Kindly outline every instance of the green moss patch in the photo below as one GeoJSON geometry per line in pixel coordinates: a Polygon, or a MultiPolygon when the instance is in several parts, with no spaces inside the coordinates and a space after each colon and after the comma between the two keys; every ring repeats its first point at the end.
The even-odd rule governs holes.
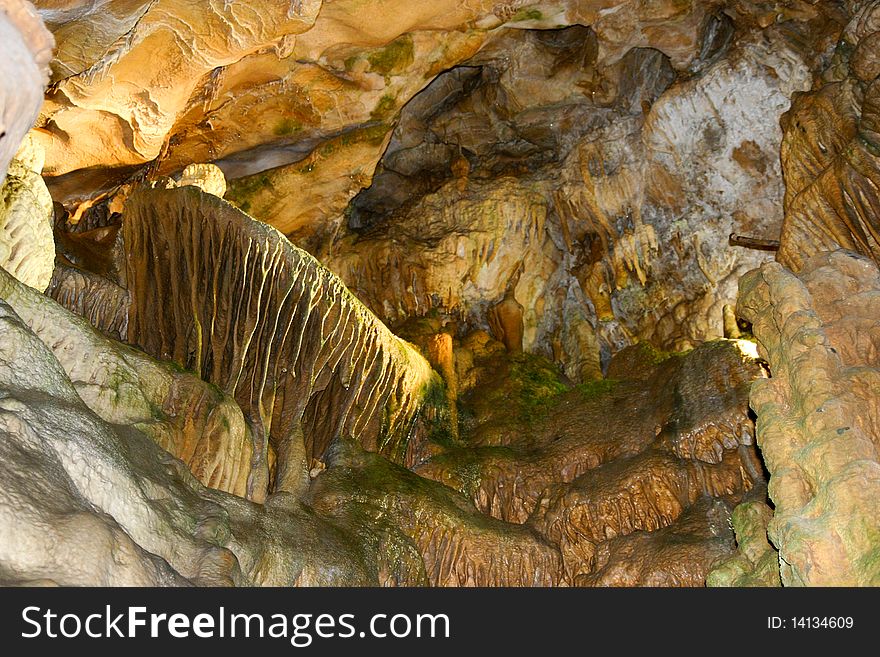
{"type": "Polygon", "coordinates": [[[272,132],[277,136],[289,136],[301,131],[303,128],[303,124],[295,119],[289,118],[284,118],[275,125],[272,132]]]}
{"type": "Polygon", "coordinates": [[[513,392],[519,407],[520,419],[527,422],[543,416],[554,406],[559,395],[567,391],[568,387],[562,382],[557,367],[551,362],[545,358],[530,354],[516,356],[510,370],[510,375],[514,388],[513,392]]]}
{"type": "Polygon", "coordinates": [[[600,379],[583,383],[577,385],[576,389],[580,392],[582,396],[588,399],[593,399],[612,392],[618,383],[618,381],[613,379],[600,379]]]}
{"type": "Polygon", "coordinates": [[[544,17],[541,11],[533,7],[529,8],[522,8],[511,18],[509,22],[539,21],[543,19],[544,17]]]}
{"type": "Polygon", "coordinates": [[[402,72],[414,62],[414,49],[412,37],[406,34],[397,38],[383,48],[371,52],[367,57],[372,72],[386,75],[402,72]]]}
{"type": "Polygon", "coordinates": [[[371,113],[371,118],[375,120],[382,120],[393,114],[396,110],[396,99],[393,95],[387,94],[382,96],[379,102],[371,113]]]}
{"type": "Polygon", "coordinates": [[[262,173],[230,181],[226,197],[231,202],[237,206],[244,212],[250,212],[252,197],[262,190],[272,186],[270,177],[266,173],[262,173]]]}

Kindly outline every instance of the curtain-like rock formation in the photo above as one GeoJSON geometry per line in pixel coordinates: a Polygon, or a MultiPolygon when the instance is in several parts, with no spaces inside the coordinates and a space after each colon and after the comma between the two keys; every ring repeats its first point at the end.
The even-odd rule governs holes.
{"type": "Polygon", "coordinates": [[[878,81],[880,51],[880,2],[863,2],[844,31],[834,55],[812,92],[798,98],[783,120],[784,136],[781,154],[786,183],[785,214],[778,260],[797,273],[808,258],[816,253],[842,248],[850,249],[880,260],[880,226],[877,219],[880,203],[877,189],[880,182],[880,85],[878,81]]]}
{"type": "Polygon", "coordinates": [[[300,490],[306,482],[311,459],[320,459],[334,437],[354,435],[366,448],[405,462],[411,429],[428,387],[441,384],[425,359],[412,347],[395,336],[352,296],[336,276],[270,226],[257,222],[225,202],[192,186],[175,189],[141,189],[127,201],[123,229],[127,287],[131,298],[126,340],[160,359],[171,360],[220,387],[238,401],[250,419],[256,438],[255,460],[259,463],[249,487],[252,496],[269,487],[270,469],[274,471],[272,490],[300,490]]]}

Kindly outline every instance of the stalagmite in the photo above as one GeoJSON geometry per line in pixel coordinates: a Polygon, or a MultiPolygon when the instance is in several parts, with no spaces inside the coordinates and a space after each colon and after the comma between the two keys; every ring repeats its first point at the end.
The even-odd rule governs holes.
{"type": "Polygon", "coordinates": [[[872,260],[851,252],[839,251],[807,259],[798,277],[775,262],[745,276],[737,312],[751,323],[762,354],[767,360],[774,376],[753,386],[750,401],[758,416],[757,439],[770,475],[769,494],[775,508],[767,532],[778,553],[781,582],[785,585],[880,585],[877,537],[880,521],[876,511],[880,498],[880,425],[875,395],[870,393],[879,380],[877,313],[880,308],[880,271],[872,260]]]}

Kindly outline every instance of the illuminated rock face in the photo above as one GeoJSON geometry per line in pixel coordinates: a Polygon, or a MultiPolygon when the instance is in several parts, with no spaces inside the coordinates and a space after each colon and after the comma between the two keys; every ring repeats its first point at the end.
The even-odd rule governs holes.
{"type": "Polygon", "coordinates": [[[135,429],[108,424],[84,405],[57,359],[4,302],[0,302],[0,319],[4,338],[0,347],[0,437],[0,482],[0,520],[4,529],[0,537],[0,581],[6,584],[51,583],[66,585],[230,585],[234,584],[295,585],[369,584],[377,582],[352,536],[283,496],[260,505],[200,486],[183,464],[135,429]]]}
{"type": "Polygon", "coordinates": [[[42,155],[29,138],[25,143],[10,164],[5,180],[0,188],[0,266],[24,283],[42,292],[49,286],[55,263],[55,247],[52,229],[54,215],[52,199],[40,174],[42,169],[42,155]]]}
{"type": "Polygon", "coordinates": [[[35,121],[42,98],[42,91],[47,78],[47,67],[52,55],[53,40],[29,3],[22,0],[5,0],[0,5],[0,41],[2,45],[0,61],[0,266],[27,284],[42,291],[48,286],[52,274],[55,252],[52,236],[52,200],[40,175],[42,168],[42,153],[29,142],[22,147],[22,140],[35,121]]]}
{"type": "Polygon", "coordinates": [[[880,499],[880,423],[875,392],[879,377],[877,307],[880,302],[880,272],[872,260],[848,251],[820,254],[806,261],[797,277],[778,264],[769,264],[743,278],[738,312],[752,322],[761,353],[769,363],[772,377],[753,386],[750,401],[758,417],[758,440],[770,478],[769,493],[775,509],[766,532],[778,552],[781,581],[786,585],[877,585],[880,581],[880,562],[878,558],[880,523],[876,510],[880,499]]]}
{"type": "Polygon", "coordinates": [[[44,112],[50,171],[61,174],[91,167],[119,167],[144,163],[160,155],[176,171],[190,162],[229,158],[231,166],[242,152],[271,144],[279,157],[297,135],[323,141],[329,135],[369,122],[376,112],[396,111],[435,74],[466,59],[499,29],[555,28],[575,24],[594,25],[604,39],[603,57],[613,62],[631,47],[653,45],[682,65],[693,59],[705,17],[718,3],[666,1],[647,6],[633,0],[591,1],[554,0],[534,6],[519,2],[493,4],[475,0],[396,0],[389,2],[350,0],[251,3],[246,9],[219,2],[140,0],[110,7],[95,0],[59,4],[53,0],[38,0],[35,4],[57,40],[58,50],[52,65],[53,91],[44,112]]]}
{"type": "Polygon", "coordinates": [[[568,1],[495,3],[347,0],[280,3],[38,1],[58,45],[41,114],[36,117],[52,41],[26,2],[0,0],[0,165],[5,173],[0,210],[0,583],[189,585],[639,586],[880,584],[877,370],[880,351],[874,154],[877,3],[568,1]],[[779,257],[727,243],[753,245],[780,240],[779,257]]]}
{"type": "MultiPolygon", "coordinates": [[[[707,568],[731,552],[732,537],[677,522],[678,517],[716,518],[699,511],[716,496],[737,500],[754,482],[740,453],[740,438],[747,438],[741,391],[725,396],[729,383],[749,380],[758,369],[731,341],[697,350],[702,354],[662,365],[652,377],[631,379],[640,399],[657,398],[660,433],[648,419],[639,432],[628,430],[622,451],[611,448],[584,466],[577,459],[604,440],[599,434],[570,433],[563,452],[553,447],[534,475],[560,485],[559,492],[537,487],[530,493],[535,519],[473,504],[464,493],[424,477],[431,465],[412,472],[380,455],[365,408],[354,401],[352,424],[346,427],[335,397],[322,401],[323,419],[340,423],[319,453],[324,467],[295,485],[278,481],[283,450],[277,448],[276,481],[267,489],[255,490],[259,446],[231,398],[193,376],[108,339],[54,303],[4,273],[0,293],[11,305],[9,320],[36,358],[24,380],[20,369],[0,370],[2,389],[26,402],[9,407],[10,444],[19,444],[27,426],[55,441],[43,449],[58,458],[59,481],[70,481],[72,507],[87,501],[119,524],[85,515],[82,524],[59,528],[54,542],[82,541],[82,551],[60,556],[50,550],[25,568],[13,545],[0,555],[0,570],[9,582],[42,580],[63,583],[335,584],[532,585],[591,584],[590,574],[632,549],[645,561],[636,579],[597,573],[596,583],[686,584],[703,581],[707,568]],[[585,525],[582,474],[594,466],[594,481],[609,499],[629,491],[638,477],[664,485],[629,503],[636,515],[625,524],[614,524],[619,512],[585,525]],[[34,417],[35,405],[26,401],[44,387],[50,410],[65,404],[73,410],[34,417]],[[124,568],[104,563],[106,550],[125,551],[124,568]],[[614,537],[669,529],[653,536],[605,545],[614,537]],[[689,552],[673,548],[682,534],[698,537],[689,552]],[[74,567],[83,551],[99,556],[90,569],[74,567]],[[677,371],[666,402],[655,388],[677,371]],[[632,467],[626,453],[638,454],[642,467],[632,467]],[[715,404],[694,404],[703,395],[719,399],[715,404]],[[673,399],[681,398],[692,412],[684,415],[673,399]],[[132,544],[111,538],[123,530],[132,544]],[[173,513],[156,501],[173,499],[173,513]],[[166,559],[167,566],[152,562],[149,553],[166,559]],[[699,374],[705,366],[724,375],[699,374]],[[699,371],[689,375],[686,362],[699,371]]],[[[225,370],[207,367],[235,355],[239,372],[252,363],[272,362],[272,352],[260,358],[209,348],[218,343],[194,324],[218,327],[224,298],[249,309],[240,318],[271,316],[280,322],[288,306],[253,310],[245,295],[262,284],[238,285],[233,259],[246,239],[244,252],[262,264],[264,303],[272,303],[275,286],[287,283],[282,299],[312,292],[287,318],[300,333],[298,357],[283,356],[300,378],[330,361],[357,370],[365,353],[384,376],[362,369],[343,391],[384,405],[385,429],[394,428],[394,411],[424,408],[422,397],[399,397],[414,380],[423,395],[431,373],[414,348],[396,338],[352,298],[332,274],[272,230],[192,186],[138,190],[129,197],[123,234],[128,292],[128,339],[135,343],[147,307],[155,330],[142,329],[147,348],[210,379],[225,370]],[[334,359],[334,333],[310,339],[309,313],[322,314],[323,326],[340,327],[349,310],[352,324],[343,330],[344,348],[359,347],[334,359]],[[226,248],[199,253],[196,231],[226,248]],[[176,271],[203,272],[206,278],[170,277],[176,271]],[[225,258],[227,268],[210,267],[212,253],[225,258]],[[180,293],[184,281],[198,281],[196,292],[180,293]],[[404,366],[391,349],[409,354],[404,366]],[[149,258],[153,268],[137,266],[138,258],[149,258]],[[285,278],[286,268],[299,264],[296,275],[285,278]]],[[[15,521],[29,537],[47,510],[32,494],[26,514],[15,521]]],[[[443,358],[445,375],[452,382],[455,350],[448,338],[443,358]]],[[[241,395],[231,387],[247,415],[266,408],[241,395]]],[[[15,480],[20,471],[14,458],[0,470],[0,478],[15,480]]],[[[485,347],[483,353],[518,360],[529,356],[485,347]]],[[[245,321],[246,334],[260,335],[261,326],[245,321]]],[[[230,342],[235,345],[239,321],[229,324],[230,342]]],[[[552,423],[543,428],[547,437],[561,428],[552,423]]],[[[25,549],[38,549],[34,538],[25,549]]]]}
{"type": "Polygon", "coordinates": [[[880,52],[880,3],[864,2],[844,30],[837,48],[811,92],[798,98],[782,122],[785,133],[781,154],[786,183],[785,216],[778,260],[794,271],[799,271],[810,256],[823,251],[847,248],[880,260],[879,226],[877,217],[880,200],[876,187],[880,179],[880,139],[877,122],[880,105],[880,88],[877,81],[880,52]]]}
{"type": "Polygon", "coordinates": [[[777,122],[794,93],[809,88],[810,68],[836,37],[841,19],[832,9],[779,6],[773,12],[756,3],[688,2],[558,2],[536,5],[435,2],[299,3],[287,20],[273,7],[263,25],[254,29],[251,16],[220,5],[137,4],[103,16],[88,2],[62,11],[47,1],[41,9],[61,44],[39,133],[47,144],[53,193],[71,207],[140,173],[176,175],[191,162],[216,162],[229,178],[228,198],[253,217],[272,224],[331,268],[379,318],[390,324],[437,310],[466,320],[468,329],[490,329],[490,310],[504,299],[523,306],[523,348],[552,357],[574,381],[595,379],[613,352],[639,339],[678,350],[722,335],[722,308],[735,303],[736,279],[771,256],[726,245],[731,232],[773,239],[779,232],[783,186],[777,155],[781,136],[777,122]],[[186,36],[196,15],[204,26],[192,47],[203,55],[178,65],[176,43],[152,70],[140,64],[178,26],[186,36]],[[511,286],[521,262],[530,264],[511,286]],[[90,47],[76,45],[88,34],[90,47]]]}

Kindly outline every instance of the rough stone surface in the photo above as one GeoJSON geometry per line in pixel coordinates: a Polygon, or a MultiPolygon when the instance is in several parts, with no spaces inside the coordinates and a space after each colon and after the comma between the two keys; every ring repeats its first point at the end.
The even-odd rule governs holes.
{"type": "Polygon", "coordinates": [[[877,79],[880,56],[880,2],[865,2],[855,4],[857,10],[844,30],[834,54],[809,94],[799,96],[783,120],[785,134],[781,154],[786,183],[785,214],[778,260],[797,273],[803,267],[806,259],[819,252],[845,248],[870,256],[876,261],[880,258],[880,225],[877,220],[880,198],[877,191],[880,180],[880,124],[880,84],[877,79]]]}
{"type": "Polygon", "coordinates": [[[95,331],[85,320],[74,315],[49,299],[19,284],[7,273],[0,268],[0,295],[52,351],[86,405],[104,420],[112,424],[134,427],[152,438],[161,447],[183,461],[200,482],[207,486],[245,497],[254,454],[253,436],[238,406],[219,390],[194,375],[156,361],[142,352],[106,339],[95,331]]]}
{"type": "Polygon", "coordinates": [[[655,532],[638,531],[603,543],[597,552],[595,572],[577,577],[574,583],[579,586],[675,586],[696,587],[705,584],[707,574],[718,561],[728,556],[732,547],[727,526],[730,516],[729,506],[722,501],[704,499],[683,514],[677,522],[655,532]]]}
{"type": "MultiPolygon", "coordinates": [[[[808,89],[809,71],[802,55],[778,33],[745,36],[702,64],[697,75],[679,79],[669,60],[657,51],[633,49],[613,67],[601,68],[594,32],[575,26],[552,34],[515,32],[496,39],[463,66],[440,76],[404,109],[370,187],[354,198],[332,243],[311,247],[377,315],[392,324],[437,310],[460,319],[466,328],[492,328],[498,305],[522,306],[523,348],[553,358],[575,380],[590,380],[613,352],[641,338],[660,347],[682,349],[723,334],[723,306],[735,303],[737,278],[772,255],[727,245],[731,232],[771,238],[780,232],[783,183],[777,156],[782,134],[774,119],[756,124],[753,116],[779,117],[795,92],[808,89]]],[[[274,209],[250,204],[255,215],[275,223],[274,209]]]]}
{"type": "Polygon", "coordinates": [[[40,174],[42,169],[42,154],[29,138],[20,149],[8,168],[6,178],[0,187],[0,266],[24,283],[42,292],[49,286],[55,262],[55,246],[52,229],[54,215],[52,199],[40,174]]]}
{"type": "Polygon", "coordinates": [[[762,355],[768,361],[773,377],[754,384],[750,401],[757,415],[757,438],[769,475],[769,494],[775,508],[767,533],[779,555],[781,581],[785,585],[880,585],[880,519],[876,512],[880,498],[880,424],[875,396],[880,374],[877,345],[880,338],[877,320],[880,301],[880,271],[872,260],[851,252],[839,251],[815,256],[805,262],[799,277],[773,262],[743,278],[738,313],[750,321],[762,355]]]}
{"type": "Polygon", "coordinates": [[[708,575],[705,583],[709,586],[781,586],[778,553],[768,541],[767,527],[773,515],[773,511],[766,503],[759,501],[741,503],[733,511],[731,520],[736,536],[737,554],[718,564],[708,575]]]}

